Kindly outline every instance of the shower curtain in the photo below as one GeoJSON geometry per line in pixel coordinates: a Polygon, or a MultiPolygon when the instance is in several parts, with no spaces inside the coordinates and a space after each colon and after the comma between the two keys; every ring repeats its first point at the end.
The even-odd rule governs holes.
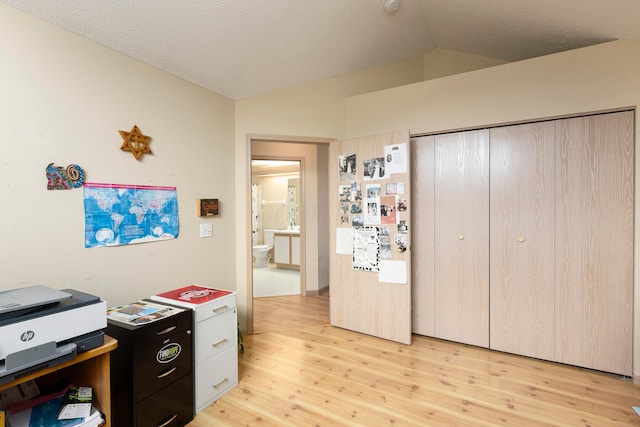
{"type": "Polygon", "coordinates": [[[260,184],[252,184],[252,246],[255,246],[261,244],[260,240],[261,232],[261,191],[260,184]]]}

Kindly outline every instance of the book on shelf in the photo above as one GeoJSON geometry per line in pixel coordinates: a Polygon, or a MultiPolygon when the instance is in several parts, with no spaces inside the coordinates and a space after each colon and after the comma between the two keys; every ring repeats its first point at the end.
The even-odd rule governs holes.
{"type": "Polygon", "coordinates": [[[23,402],[19,405],[12,406],[6,417],[6,427],[96,427],[104,424],[104,417],[96,407],[92,406],[91,401],[86,401],[92,397],[90,387],[66,387],[63,391],[37,397],[28,402],[23,402]],[[83,405],[80,409],[69,405],[83,405]],[[65,416],[75,415],[72,419],[65,416]]]}
{"type": "Polygon", "coordinates": [[[82,418],[86,418],[91,415],[92,405],[92,388],[87,386],[83,387],[71,387],[65,394],[58,416],[59,420],[82,418]]]}

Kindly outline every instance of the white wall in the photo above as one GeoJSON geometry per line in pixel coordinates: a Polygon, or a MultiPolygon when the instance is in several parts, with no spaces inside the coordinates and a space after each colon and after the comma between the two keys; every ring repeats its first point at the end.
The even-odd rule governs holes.
{"type": "Polygon", "coordinates": [[[441,48],[435,48],[424,56],[424,80],[428,80],[482,69],[506,63],[505,61],[495,59],[441,48]]]}
{"type": "MultiPolygon", "coordinates": [[[[408,129],[413,134],[459,129],[627,107],[637,107],[640,103],[640,41],[616,41],[590,47],[485,69],[349,98],[347,102],[347,137],[355,137],[408,129]]],[[[634,377],[640,375],[640,257],[640,251],[635,252],[634,329],[634,377]]],[[[636,173],[636,194],[635,217],[637,222],[640,215],[640,174],[636,173]]],[[[636,131],[636,164],[640,164],[640,133],[636,131]]],[[[640,227],[635,227],[635,240],[637,248],[640,235],[640,227]]]]}
{"type": "Polygon", "coordinates": [[[47,285],[57,289],[71,288],[99,295],[112,307],[163,291],[193,283],[235,289],[234,253],[235,225],[234,162],[222,160],[234,157],[234,102],[4,5],[0,6],[0,169],[0,291],[35,284],[47,285]],[[62,167],[75,162],[85,169],[88,181],[111,183],[177,186],[181,235],[176,240],[116,247],[84,249],[83,190],[50,191],[46,189],[45,167],[52,162],[62,167]],[[122,152],[119,130],[130,130],[134,124],[151,137],[152,155],[144,155],[139,162],[129,153],[122,152]],[[219,198],[221,214],[211,219],[197,218],[196,198],[219,198]],[[199,224],[203,222],[213,223],[214,238],[199,239],[199,224]]]}

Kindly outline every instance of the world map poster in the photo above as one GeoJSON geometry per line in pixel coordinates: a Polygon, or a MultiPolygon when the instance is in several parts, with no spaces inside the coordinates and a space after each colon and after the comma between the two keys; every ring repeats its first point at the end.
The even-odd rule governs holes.
{"type": "Polygon", "coordinates": [[[85,233],[85,247],[90,248],[100,246],[114,246],[173,239],[178,238],[179,230],[177,193],[174,187],[93,183],[84,182],[85,233]]]}

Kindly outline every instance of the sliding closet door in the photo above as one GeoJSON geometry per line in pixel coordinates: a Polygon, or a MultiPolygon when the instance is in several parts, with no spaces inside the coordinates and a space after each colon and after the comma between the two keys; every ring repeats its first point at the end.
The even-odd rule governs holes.
{"type": "Polygon", "coordinates": [[[489,343],[489,144],[487,129],[435,136],[435,143],[435,290],[434,294],[435,310],[435,337],[486,347],[489,343]]]}
{"type": "Polygon", "coordinates": [[[554,359],[554,329],[555,255],[554,250],[555,210],[555,122],[543,122],[491,129],[490,195],[490,278],[490,347],[497,350],[550,360],[554,359]]]}
{"type": "Polygon", "coordinates": [[[414,223],[413,232],[418,238],[414,240],[412,247],[412,258],[418,262],[413,262],[412,293],[412,304],[413,308],[412,323],[412,329],[414,333],[433,337],[435,333],[434,314],[435,310],[434,295],[434,241],[435,225],[434,194],[435,190],[434,175],[435,137],[431,135],[412,139],[412,157],[414,166],[412,170],[412,188],[413,210],[412,217],[417,219],[414,223]]]}
{"type": "Polygon", "coordinates": [[[634,114],[630,112],[620,112],[558,121],[557,129],[559,151],[557,162],[557,228],[556,357],[557,361],[605,371],[632,375],[633,242],[634,114]]]}

